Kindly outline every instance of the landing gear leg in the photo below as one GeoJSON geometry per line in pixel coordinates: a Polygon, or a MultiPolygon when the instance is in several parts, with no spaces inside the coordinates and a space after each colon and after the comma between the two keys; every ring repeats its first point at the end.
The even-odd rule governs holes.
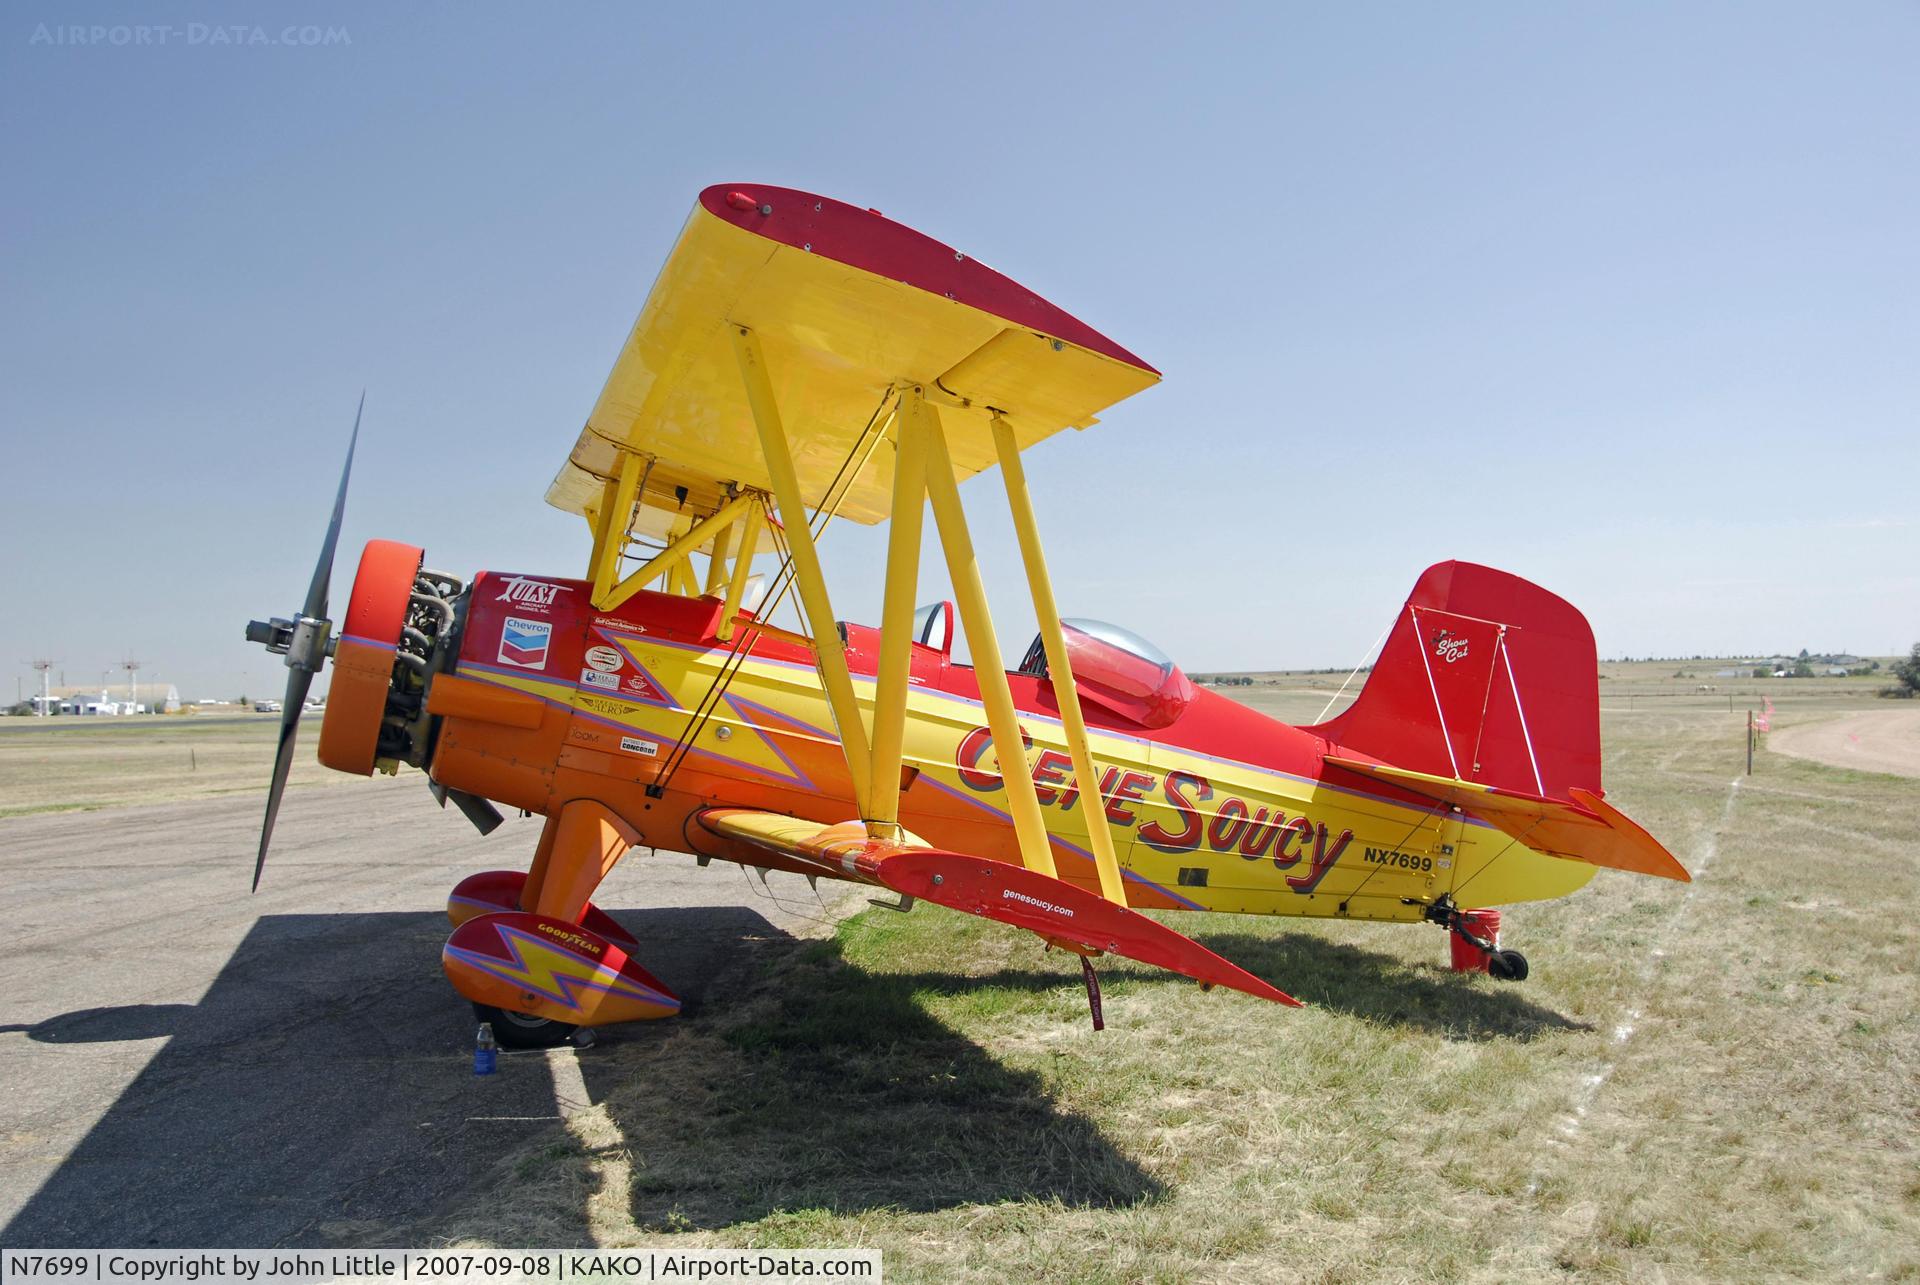
{"type": "MultiPolygon", "coordinates": [[[[1473,912],[1461,911],[1453,902],[1449,894],[1442,894],[1437,900],[1424,905],[1423,918],[1446,928],[1457,941],[1454,968],[1464,971],[1479,971],[1472,965],[1463,963],[1458,943],[1462,943],[1485,960],[1485,971],[1496,980],[1521,981],[1528,977],[1529,967],[1525,956],[1518,951],[1498,947],[1496,940],[1483,937],[1475,931],[1476,925],[1469,917],[1473,912]]],[[[1497,915],[1493,923],[1497,929],[1497,915]]]]}

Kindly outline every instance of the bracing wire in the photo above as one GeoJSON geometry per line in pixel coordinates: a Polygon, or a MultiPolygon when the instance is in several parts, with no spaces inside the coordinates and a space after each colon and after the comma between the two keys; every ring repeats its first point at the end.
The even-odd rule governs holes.
{"type": "Polygon", "coordinates": [[[1543,815],[1519,835],[1509,837],[1509,841],[1470,876],[1451,891],[1451,895],[1457,898],[1471,883],[1510,851],[1533,833],[1548,818],[1543,815]]]}
{"type": "MultiPolygon", "coordinates": [[[[1399,841],[1391,846],[1396,849],[1403,846],[1430,821],[1434,820],[1441,815],[1437,807],[1430,809],[1420,817],[1399,841]]],[[[1377,874],[1388,867],[1384,865],[1375,865],[1367,873],[1360,883],[1343,895],[1343,903],[1351,901],[1371,880],[1377,874]]],[[[1336,860],[1335,867],[1339,864],[1336,860]]]]}
{"type": "MultiPolygon", "coordinates": [[[[690,716],[651,789],[663,792],[684,762],[693,745],[762,634],[751,622],[738,628],[732,648],[690,716]]],[[[882,419],[895,390],[889,388],[883,395],[827,487],[809,525],[810,537],[816,540],[825,531],[884,436],[889,419],[882,419]]],[[[792,554],[781,525],[769,511],[766,525],[780,562],[758,618],[769,618],[778,607],[795,581],[792,554]]]]}
{"type": "Polygon", "coordinates": [[[1354,677],[1374,659],[1377,652],[1398,619],[1396,615],[1364,654],[1362,659],[1330,699],[1314,722],[1317,724],[1324,721],[1328,713],[1344,694],[1354,677]]]}

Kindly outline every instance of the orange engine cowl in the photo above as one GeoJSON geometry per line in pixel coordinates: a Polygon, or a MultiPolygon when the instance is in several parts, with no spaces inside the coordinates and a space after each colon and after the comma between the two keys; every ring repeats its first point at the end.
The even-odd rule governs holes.
{"type": "Polygon", "coordinates": [[[397,649],[407,623],[410,601],[423,562],[423,549],[394,541],[372,540],[365,546],[342,627],[335,640],[334,667],[319,743],[318,758],[327,767],[364,776],[373,773],[378,755],[379,736],[394,676],[397,649]]]}

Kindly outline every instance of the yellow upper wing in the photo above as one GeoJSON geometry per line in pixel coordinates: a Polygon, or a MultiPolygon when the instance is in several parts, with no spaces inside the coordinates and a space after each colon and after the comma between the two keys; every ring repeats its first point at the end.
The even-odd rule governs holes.
{"type": "MultiPolygon", "coordinates": [[[[918,382],[946,400],[946,426],[955,468],[964,479],[994,462],[987,407],[1006,414],[1022,450],[1064,428],[1090,426],[1100,411],[1159,380],[1158,371],[1070,315],[967,256],[873,212],[782,187],[720,185],[704,191],[658,277],[581,435],[545,498],[561,509],[591,517],[623,450],[652,460],[642,500],[659,531],[677,513],[712,512],[730,483],[763,490],[769,485],[727,327],[755,330],[766,355],[803,492],[817,502],[897,385],[918,382]]],[[[893,452],[879,449],[848,491],[838,512],[870,524],[889,516],[893,452]]]]}

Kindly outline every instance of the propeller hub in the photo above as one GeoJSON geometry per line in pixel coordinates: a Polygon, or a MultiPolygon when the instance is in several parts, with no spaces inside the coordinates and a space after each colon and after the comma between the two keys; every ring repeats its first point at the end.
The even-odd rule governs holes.
{"type": "Polygon", "coordinates": [[[288,644],[284,649],[286,654],[285,663],[289,669],[303,670],[314,675],[321,671],[330,652],[330,636],[332,625],[330,620],[303,615],[292,622],[288,644]]]}
{"type": "Polygon", "coordinates": [[[278,617],[267,621],[250,620],[246,627],[246,640],[263,646],[269,651],[278,654],[284,654],[289,650],[293,629],[293,622],[278,617]]]}

